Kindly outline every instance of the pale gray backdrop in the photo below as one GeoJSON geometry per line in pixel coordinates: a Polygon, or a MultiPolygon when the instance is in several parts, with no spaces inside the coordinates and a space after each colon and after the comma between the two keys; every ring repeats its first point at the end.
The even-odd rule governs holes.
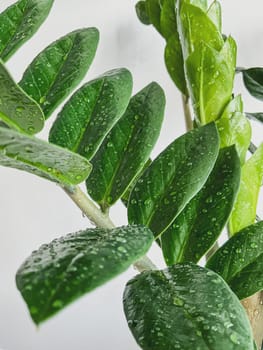
{"type": "MultiPolygon", "coordinates": [[[[29,317],[25,305],[16,289],[14,281],[15,272],[24,259],[41,244],[61,235],[87,227],[89,223],[84,219],[79,211],[56,185],[28,174],[1,167],[0,180],[1,205],[0,216],[1,228],[0,251],[0,349],[13,350],[122,350],[136,350],[138,347],[129,332],[123,315],[121,299],[124,286],[127,280],[136,273],[132,268],[111,282],[86,296],[37,329],[29,317]]],[[[52,41],[76,28],[83,27],[96,26],[100,31],[101,38],[96,57],[85,80],[85,82],[112,68],[127,67],[134,75],[134,93],[153,80],[157,81],[165,90],[167,98],[166,117],[160,140],[153,154],[154,157],[172,140],[184,132],[184,126],[180,95],[168,77],[162,58],[163,54],[164,42],[153,28],[144,26],[138,21],[134,10],[135,0],[55,0],[54,6],[48,19],[37,34],[8,62],[8,66],[14,77],[18,80],[32,58],[42,49],[52,41]]],[[[241,1],[237,0],[223,0],[222,4],[223,10],[223,27],[226,34],[231,33],[238,43],[238,65],[250,67],[263,65],[263,53],[262,0],[241,1]]],[[[243,88],[238,76],[236,90],[244,94],[245,107],[247,111],[263,111],[263,104],[248,95],[243,88]]],[[[125,212],[121,206],[117,206],[112,212],[112,218],[117,225],[126,223],[125,212]]],[[[159,250],[155,247],[150,254],[157,264],[163,266],[159,250]]],[[[261,138],[262,130],[257,125],[253,131],[258,143],[261,138]]],[[[14,1],[2,0],[0,4],[1,11],[14,1]]],[[[44,139],[47,135],[47,131],[40,134],[44,139]]]]}

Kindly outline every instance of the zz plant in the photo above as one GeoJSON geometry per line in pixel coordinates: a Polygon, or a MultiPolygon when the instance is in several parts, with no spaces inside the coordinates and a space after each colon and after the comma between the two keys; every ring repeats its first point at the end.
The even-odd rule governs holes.
{"type": "Polygon", "coordinates": [[[217,0],[208,7],[206,0],[142,0],[136,6],[137,13],[143,24],[152,24],[166,40],[165,61],[172,79],[182,93],[189,131],[174,141],[152,161],[150,156],[159,135],[164,115],[165,97],[161,87],[154,81],[132,96],[132,75],[124,68],[112,70],[81,86],[67,99],[83,78],[94,58],[99,39],[98,29],[92,28],[79,29],[64,36],[48,46],[33,60],[18,83],[13,80],[4,63],[35,33],[47,16],[54,0],[20,0],[0,14],[0,164],[26,171],[58,184],[96,227],[68,234],[42,246],[28,257],[17,271],[16,282],[33,320],[37,325],[50,318],[76,299],[93,290],[134,265],[140,273],[126,284],[123,301],[127,322],[139,346],[145,350],[170,350],[175,349],[252,350],[261,347],[262,333],[257,332],[253,322],[254,337],[249,320],[240,300],[258,295],[257,311],[262,313],[263,265],[263,223],[256,215],[257,202],[263,175],[263,146],[253,147],[249,119],[255,119],[262,123],[262,113],[244,113],[241,95],[233,95],[235,73],[243,74],[245,86],[253,96],[263,100],[263,68],[236,68],[236,43],[232,37],[226,37],[221,30],[221,8],[217,0]],[[120,199],[127,208],[128,222],[126,226],[115,227],[109,216],[110,209],[120,199]],[[161,248],[167,268],[160,271],[145,255],[155,240],[161,248]],[[48,142],[34,136],[44,128],[46,119],[66,100],[50,130],[48,142]],[[227,225],[230,239],[220,248],[216,240],[227,225]],[[207,253],[209,257],[205,267],[198,263],[207,253]],[[192,101],[194,120],[192,124],[188,99],[192,101]],[[255,153],[247,159],[247,149],[255,153]],[[85,183],[85,192],[77,185],[85,183]]]}

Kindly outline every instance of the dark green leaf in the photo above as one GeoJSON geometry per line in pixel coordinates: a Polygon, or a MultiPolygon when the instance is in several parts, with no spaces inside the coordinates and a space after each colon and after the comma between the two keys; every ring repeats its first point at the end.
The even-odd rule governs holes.
{"type": "Polygon", "coordinates": [[[248,118],[252,120],[258,121],[262,123],[263,123],[263,113],[257,112],[259,113],[249,113],[247,112],[246,114],[247,118],[248,118]]]}
{"type": "Polygon", "coordinates": [[[104,208],[113,204],[119,199],[133,181],[137,174],[141,171],[151,152],[158,138],[163,120],[165,101],[164,93],[160,86],[156,83],[151,83],[132,98],[126,112],[106,137],[102,145],[92,160],[93,169],[91,175],[86,183],[90,196],[104,208]]]}
{"type": "Polygon", "coordinates": [[[178,39],[179,38],[177,30],[176,11],[176,4],[177,0],[164,0],[163,3],[161,11],[160,22],[160,27],[162,35],[166,40],[169,40],[170,36],[177,34],[178,39]]]}
{"type": "Polygon", "coordinates": [[[262,143],[248,161],[243,165],[241,173],[241,182],[239,191],[229,223],[229,229],[231,234],[234,234],[244,228],[254,223],[256,218],[256,212],[259,193],[263,178],[263,143],[262,143]]]}
{"type": "Polygon", "coordinates": [[[161,5],[160,0],[146,0],[146,10],[148,14],[151,24],[155,27],[157,31],[161,34],[160,20],[161,14],[161,5]]]}
{"type": "Polygon", "coordinates": [[[130,197],[128,208],[128,213],[129,223],[139,223],[150,227],[157,237],[165,230],[180,213],[186,205],[197,193],[205,183],[215,163],[218,154],[219,144],[219,137],[215,125],[212,123],[203,127],[191,131],[177,139],[164,150],[152,163],[139,179],[134,187],[130,197]]]}
{"type": "Polygon", "coordinates": [[[221,277],[209,270],[193,264],[178,264],[161,271],[147,271],[137,276],[127,284],[124,294],[124,309],[128,324],[137,342],[143,350],[174,350],[179,349],[190,350],[254,350],[253,338],[249,322],[244,309],[235,295],[221,277]]]}
{"type": "Polygon", "coordinates": [[[129,71],[125,69],[117,69],[108,72],[86,84],[77,91],[70,99],[59,114],[51,129],[49,137],[49,141],[58,145],[69,149],[89,159],[93,156],[109,131],[126,110],[132,91],[132,77],[129,71]]]}
{"type": "Polygon", "coordinates": [[[36,31],[37,31],[48,15],[53,4],[54,0],[21,0],[8,7],[5,11],[0,14],[0,57],[5,61],[9,59],[18,49],[21,46],[33,36],[36,31]]]}
{"type": "Polygon", "coordinates": [[[199,193],[192,199],[181,213],[164,233],[161,237],[161,245],[167,265],[171,265],[177,262],[185,262],[189,261],[196,262],[212,247],[225,225],[230,214],[238,191],[240,179],[240,162],[234,146],[221,150],[215,166],[206,183],[199,193]]]}
{"type": "Polygon", "coordinates": [[[221,7],[220,3],[216,0],[214,1],[213,1],[207,12],[207,14],[209,17],[213,22],[216,26],[218,29],[220,33],[221,31],[222,25],[222,21],[221,17],[222,17],[221,11],[221,7]]]}
{"type": "Polygon", "coordinates": [[[29,172],[55,182],[72,185],[77,184],[85,180],[91,171],[91,165],[86,159],[76,154],[46,142],[30,136],[27,136],[4,127],[0,127],[0,165],[14,168],[29,172]]]}
{"type": "Polygon", "coordinates": [[[257,67],[253,68],[247,69],[242,70],[244,83],[247,89],[251,95],[260,100],[263,101],[263,68],[261,67],[257,67]]]}
{"type": "Polygon", "coordinates": [[[146,25],[150,25],[151,23],[151,21],[148,14],[147,10],[146,1],[144,0],[142,0],[138,2],[135,7],[136,9],[136,13],[139,19],[142,23],[146,25]]]}
{"type": "Polygon", "coordinates": [[[40,108],[37,103],[28,96],[14,81],[5,67],[0,60],[0,117],[7,125],[20,131],[29,134],[34,134],[42,130],[44,123],[44,116],[40,108]]]}
{"type": "Polygon", "coordinates": [[[20,85],[32,98],[40,104],[46,117],[49,117],[53,111],[70,93],[84,77],[94,57],[97,47],[99,38],[99,34],[96,28],[89,28],[77,30],[61,38],[50,45],[39,54],[28,67],[23,76],[20,85]]]}
{"type": "Polygon", "coordinates": [[[47,319],[84,294],[91,291],[124,271],[134,262],[146,253],[152,244],[153,236],[150,230],[144,227],[138,226],[128,226],[112,229],[89,229],[70,234],[42,246],[29,257],[20,268],[17,273],[16,278],[17,286],[26,302],[32,318],[37,325],[47,319]]]}
{"type": "Polygon", "coordinates": [[[207,267],[213,270],[222,276],[231,288],[240,299],[246,298],[263,289],[263,221],[262,221],[243,229],[237,233],[220,248],[211,258],[207,263],[207,267]]]}

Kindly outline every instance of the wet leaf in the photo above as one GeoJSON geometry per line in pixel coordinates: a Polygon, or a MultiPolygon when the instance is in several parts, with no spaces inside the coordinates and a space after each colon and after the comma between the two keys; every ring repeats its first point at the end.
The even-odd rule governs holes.
{"type": "Polygon", "coordinates": [[[67,235],[42,246],[29,257],[23,264],[18,271],[16,277],[17,286],[28,306],[32,318],[36,324],[39,324],[67,306],[67,305],[83,295],[93,290],[124,271],[134,262],[146,253],[152,244],[153,236],[150,230],[141,226],[126,226],[113,229],[88,229],[67,235]]]}
{"type": "Polygon", "coordinates": [[[91,170],[91,165],[85,158],[66,150],[36,138],[22,134],[4,127],[0,127],[0,165],[19,169],[43,177],[51,181],[72,185],[82,182],[87,178],[91,170]]]}
{"type": "Polygon", "coordinates": [[[207,263],[207,267],[213,270],[222,276],[231,288],[240,299],[246,298],[263,289],[263,220],[253,225],[247,227],[237,233],[222,246],[210,259],[207,263]]]}
{"type": "Polygon", "coordinates": [[[68,96],[84,77],[95,55],[99,38],[99,34],[97,28],[86,28],[74,31],[59,39],[51,44],[46,48],[34,59],[25,72],[22,79],[19,83],[23,90],[27,92],[32,98],[40,104],[47,119],[56,107],[68,96]]]}
{"type": "Polygon", "coordinates": [[[49,136],[49,141],[60,146],[71,150],[89,159],[93,156],[101,144],[106,135],[113,126],[124,113],[128,105],[132,90],[132,77],[129,71],[125,69],[116,69],[106,73],[96,79],[89,82],[80,88],[70,99],[63,108],[52,127],[49,136]]]}
{"type": "Polygon", "coordinates": [[[250,225],[254,223],[256,218],[256,212],[259,193],[263,178],[263,143],[262,143],[248,161],[243,165],[241,173],[241,182],[239,191],[229,223],[229,229],[231,234],[234,234],[239,231],[245,227],[250,225]]]}
{"type": "Polygon", "coordinates": [[[42,130],[44,123],[44,116],[40,108],[37,103],[28,96],[14,81],[5,67],[0,60],[0,118],[9,126],[19,131],[29,134],[34,134],[42,130]]]}
{"type": "Polygon", "coordinates": [[[197,193],[205,183],[215,163],[218,154],[219,144],[219,139],[215,125],[212,123],[203,127],[191,131],[177,139],[166,148],[152,163],[139,179],[132,191],[128,206],[128,218],[130,224],[143,224],[150,227],[157,238],[180,213],[186,205],[197,193]]]}
{"type": "Polygon", "coordinates": [[[250,113],[252,112],[248,113],[248,111],[246,114],[247,118],[251,119],[252,120],[258,121],[262,123],[263,123],[263,113],[257,112],[259,113],[250,113]]]}
{"type": "Polygon", "coordinates": [[[161,32],[163,37],[168,41],[170,37],[176,34],[177,34],[178,40],[179,38],[177,30],[176,9],[176,4],[177,0],[164,0],[162,5],[160,17],[160,26],[161,32]]]}
{"type": "Polygon", "coordinates": [[[124,310],[128,324],[139,346],[144,350],[174,350],[179,349],[212,350],[253,350],[253,336],[246,313],[236,296],[220,276],[209,270],[190,263],[173,265],[166,270],[144,272],[128,282],[124,294],[124,310]]]}
{"type": "Polygon", "coordinates": [[[254,97],[262,101],[263,101],[263,68],[261,67],[257,67],[253,68],[247,69],[242,70],[244,84],[250,94],[254,97]]]}
{"type": "Polygon", "coordinates": [[[110,206],[116,202],[122,195],[133,181],[136,176],[142,169],[145,163],[149,158],[151,152],[158,138],[163,120],[165,103],[165,97],[162,88],[156,83],[151,83],[135,95],[131,100],[125,113],[106,137],[102,145],[92,160],[93,169],[91,174],[86,183],[89,194],[102,208],[110,206]]]}
{"type": "Polygon", "coordinates": [[[5,11],[0,14],[0,57],[6,62],[24,43],[30,39],[39,28],[48,15],[53,4],[54,0],[20,0],[7,8],[5,11]]]}
{"type": "Polygon", "coordinates": [[[188,262],[186,261],[198,262],[201,258],[213,245],[217,239],[225,225],[229,217],[239,188],[240,176],[240,162],[234,146],[221,150],[214,168],[208,178],[207,182],[194,198],[189,202],[185,208],[165,232],[161,235],[161,247],[167,264],[171,265],[178,262],[188,262]]]}
{"type": "Polygon", "coordinates": [[[221,20],[222,14],[221,7],[220,3],[216,0],[214,0],[211,4],[207,12],[207,14],[209,17],[213,22],[216,26],[218,28],[219,32],[221,32],[222,26],[222,18],[221,20]]]}

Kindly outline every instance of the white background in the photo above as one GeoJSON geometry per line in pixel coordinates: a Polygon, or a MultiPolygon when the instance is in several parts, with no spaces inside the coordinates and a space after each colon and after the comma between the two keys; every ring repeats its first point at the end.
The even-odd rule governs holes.
{"type": "MultiPolygon", "coordinates": [[[[14,278],[16,270],[27,256],[40,245],[64,234],[86,228],[89,224],[74,205],[56,185],[28,174],[11,169],[1,168],[0,179],[0,220],[1,224],[0,253],[0,349],[13,350],[88,350],[120,349],[134,350],[138,347],[130,334],[123,316],[121,298],[126,281],[136,273],[132,268],[124,274],[76,302],[37,330],[28,315],[26,307],[15,286],[14,278]]],[[[153,28],[142,25],[137,18],[134,10],[135,0],[55,0],[54,6],[48,19],[37,34],[8,62],[8,67],[17,80],[35,55],[52,41],[72,30],[82,27],[96,26],[100,31],[101,38],[96,57],[85,80],[85,82],[112,68],[127,67],[132,72],[134,80],[134,92],[138,91],[154,79],[164,88],[167,98],[166,118],[160,139],[153,155],[157,155],[172,140],[184,132],[184,126],[180,96],[165,70],[163,59],[164,41],[153,28]]],[[[238,65],[248,67],[263,65],[263,53],[262,0],[241,1],[237,0],[222,0],[224,33],[230,34],[236,39],[238,46],[238,65]]],[[[245,92],[238,76],[236,92],[243,92],[246,111],[263,111],[263,105],[245,92]]],[[[126,223],[125,211],[119,205],[111,213],[113,221],[118,225],[126,223]]],[[[150,254],[159,266],[163,266],[161,255],[156,247],[150,254]]],[[[263,130],[257,125],[253,130],[258,144],[263,130]]],[[[0,2],[0,11],[10,5],[13,1],[5,0],[0,2]]],[[[46,131],[40,134],[44,139],[53,120],[49,120],[46,131]]]]}

